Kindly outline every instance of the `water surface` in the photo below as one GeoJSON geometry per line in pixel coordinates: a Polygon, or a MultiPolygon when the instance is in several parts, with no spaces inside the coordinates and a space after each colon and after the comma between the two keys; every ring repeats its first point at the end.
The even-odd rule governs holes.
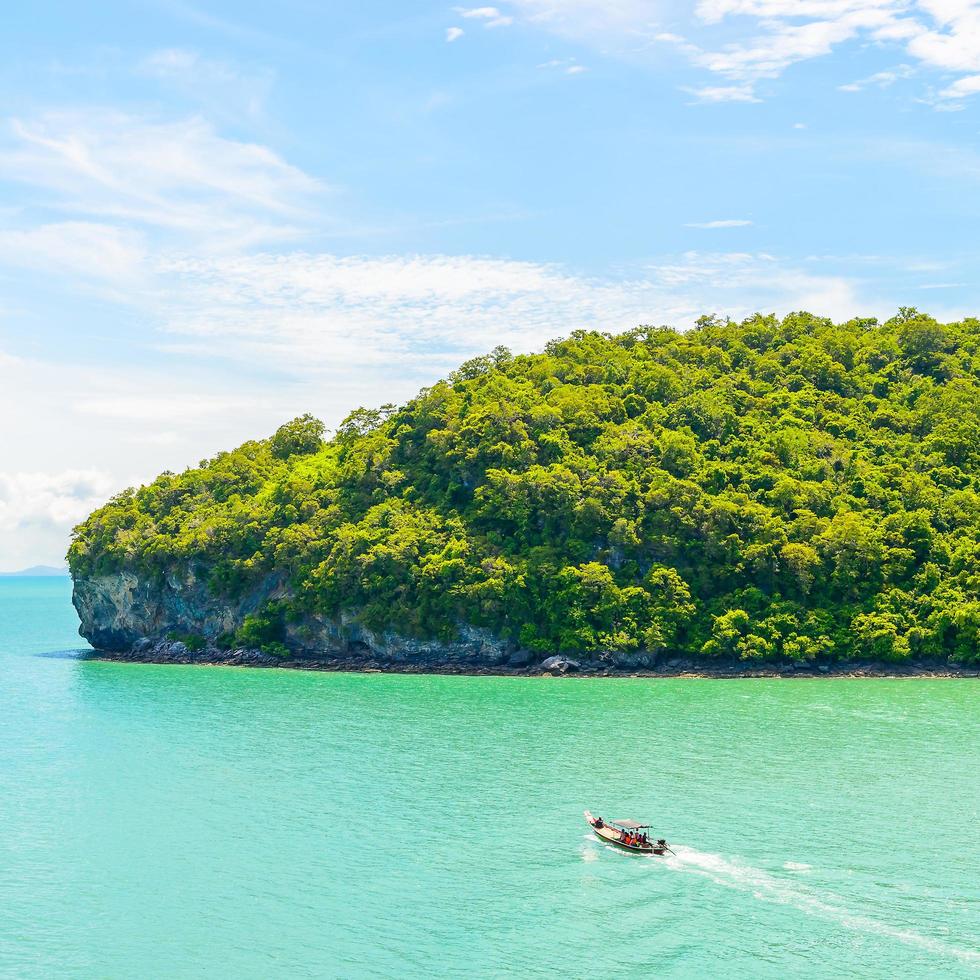
{"type": "Polygon", "coordinates": [[[5,977],[638,976],[976,976],[980,971],[980,739],[975,680],[748,680],[507,678],[315,673],[229,668],[114,664],[82,660],[66,579],[0,579],[0,975],[5,977]],[[648,817],[678,852],[667,860],[617,853],[587,835],[583,807],[606,817],[648,817]]]}

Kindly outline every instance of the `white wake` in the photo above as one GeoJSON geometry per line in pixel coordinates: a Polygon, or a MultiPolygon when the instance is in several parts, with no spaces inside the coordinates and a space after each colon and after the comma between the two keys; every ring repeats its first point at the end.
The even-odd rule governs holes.
{"type": "MultiPolygon", "coordinates": [[[[791,906],[801,911],[858,931],[883,936],[939,954],[955,957],[962,962],[980,965],[980,952],[962,948],[908,929],[891,926],[878,920],[848,909],[843,898],[830,892],[819,892],[793,879],[780,878],[766,871],[741,862],[680,845],[672,847],[676,854],[658,858],[649,858],[665,864],[671,870],[701,875],[722,886],[753,894],[757,900],[791,906]]],[[[788,862],[784,867],[800,870],[810,867],[788,862]]]]}

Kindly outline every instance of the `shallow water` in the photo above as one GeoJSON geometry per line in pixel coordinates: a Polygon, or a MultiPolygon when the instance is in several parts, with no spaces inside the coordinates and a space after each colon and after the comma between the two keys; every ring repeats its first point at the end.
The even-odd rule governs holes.
{"type": "Polygon", "coordinates": [[[103,663],[76,659],[79,642],[67,580],[0,580],[0,975],[5,977],[636,976],[976,976],[980,971],[980,715],[976,680],[816,680],[564,679],[345,674],[103,663]],[[623,854],[591,838],[581,815],[585,806],[607,817],[648,817],[677,850],[666,859],[623,854]]]}

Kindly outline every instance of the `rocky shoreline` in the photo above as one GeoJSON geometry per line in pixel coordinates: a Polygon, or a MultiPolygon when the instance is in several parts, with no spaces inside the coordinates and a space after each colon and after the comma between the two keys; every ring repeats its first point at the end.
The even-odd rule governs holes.
{"type": "Polygon", "coordinates": [[[706,677],[978,677],[980,670],[937,661],[908,664],[845,662],[815,664],[785,663],[710,662],[676,653],[643,651],[606,651],[578,657],[563,655],[542,657],[484,629],[461,623],[453,641],[411,638],[392,632],[372,632],[352,612],[332,619],[312,615],[286,625],[280,655],[246,648],[225,649],[219,638],[232,636],[249,614],[285,592],[283,583],[273,578],[232,602],[218,602],[191,568],[183,570],[151,582],[130,572],[74,580],[73,601],[80,617],[80,632],[94,648],[91,658],[138,663],[218,665],[336,671],[521,676],[706,677]]]}
{"type": "Polygon", "coordinates": [[[250,649],[220,650],[212,646],[194,651],[181,641],[153,641],[143,640],[124,650],[93,650],[86,659],[134,663],[271,668],[338,672],[500,676],[660,678],[818,678],[833,677],[872,678],[979,678],[980,670],[941,663],[900,664],[866,663],[749,665],[742,663],[708,665],[692,659],[672,658],[650,667],[625,667],[602,661],[578,661],[569,657],[551,656],[535,664],[517,665],[455,662],[433,659],[418,662],[324,655],[281,658],[250,649]]]}

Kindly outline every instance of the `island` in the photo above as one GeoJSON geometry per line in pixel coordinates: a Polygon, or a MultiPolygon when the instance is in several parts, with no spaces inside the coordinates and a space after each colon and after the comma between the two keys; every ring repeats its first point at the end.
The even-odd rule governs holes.
{"type": "Polygon", "coordinates": [[[75,529],[68,557],[81,633],[102,656],[133,660],[471,672],[671,673],[972,672],[980,659],[980,320],[941,323],[911,307],[888,320],[854,319],[842,324],[807,313],[729,320],[706,315],[689,331],[647,325],[616,335],[581,329],[529,356],[499,348],[467,362],[403,406],[355,410],[325,439],[323,423],[308,415],[288,422],[271,435],[114,497],[75,529]]]}

